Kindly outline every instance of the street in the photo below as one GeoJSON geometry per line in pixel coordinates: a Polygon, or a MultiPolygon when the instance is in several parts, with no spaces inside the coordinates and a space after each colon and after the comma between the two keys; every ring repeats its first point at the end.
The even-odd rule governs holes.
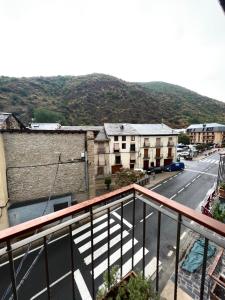
{"type": "MultiPolygon", "coordinates": [[[[91,299],[92,292],[90,224],[85,224],[73,231],[75,272],[74,273],[74,278],[71,273],[71,264],[69,239],[67,235],[61,238],[52,239],[48,246],[49,268],[49,274],[51,286],[51,293],[52,299],[72,299],[71,291],[73,278],[75,280],[76,294],[76,299],[88,300],[91,299]]],[[[184,171],[180,172],[150,189],[158,193],[194,209],[199,209],[199,206],[207,193],[212,187],[217,177],[217,173],[219,161],[219,154],[214,154],[198,161],[184,161],[186,167],[184,171]]],[[[157,211],[149,206],[146,206],[146,233],[144,242],[143,240],[143,203],[139,200],[135,202],[134,264],[136,270],[142,269],[143,252],[145,255],[145,275],[154,276],[156,269],[156,251],[157,229],[157,211]]],[[[94,274],[96,290],[103,283],[103,274],[107,269],[108,263],[107,258],[108,244],[107,242],[108,232],[107,228],[108,222],[106,214],[94,220],[94,274]]],[[[30,274],[21,287],[19,291],[19,299],[47,299],[47,294],[45,272],[45,265],[44,254],[42,253],[30,274]]],[[[174,258],[174,248],[176,244],[176,223],[166,216],[162,216],[161,231],[160,258],[160,269],[165,270],[174,258]]],[[[132,238],[132,223],[133,201],[130,201],[124,205],[123,216],[123,276],[131,270],[132,238]]],[[[110,212],[110,265],[120,265],[121,219],[120,207],[110,212]]],[[[3,297],[5,290],[9,284],[9,264],[0,261],[0,299],[9,299],[10,293],[4,298],[3,297]]],[[[40,249],[33,249],[25,261],[17,279],[18,284],[40,249]]],[[[18,266],[22,258],[21,256],[15,258],[15,269],[18,266]]],[[[186,234],[186,229],[182,227],[181,234],[181,243],[186,234]]]]}

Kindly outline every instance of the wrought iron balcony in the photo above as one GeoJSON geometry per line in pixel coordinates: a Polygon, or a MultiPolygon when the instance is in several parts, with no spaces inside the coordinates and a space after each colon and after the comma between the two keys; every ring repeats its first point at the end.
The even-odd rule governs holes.
{"type": "Polygon", "coordinates": [[[175,145],[173,141],[169,141],[167,145],[169,147],[173,147],[175,145]]]}
{"type": "Polygon", "coordinates": [[[181,256],[182,242],[181,236],[183,228],[187,228],[204,239],[204,246],[203,261],[199,285],[199,299],[206,299],[205,292],[205,287],[207,271],[207,254],[210,241],[225,249],[225,224],[217,221],[194,210],[136,184],[128,186],[94,198],[45,216],[18,225],[4,230],[0,231],[0,257],[4,260],[3,264],[7,264],[9,272],[5,272],[5,276],[1,278],[1,289],[7,297],[0,293],[1,299],[34,299],[45,294],[46,299],[62,299],[57,293],[61,292],[61,297],[68,299],[76,299],[82,296],[83,299],[95,299],[97,290],[102,283],[102,270],[109,271],[113,265],[118,265],[120,278],[126,275],[129,271],[139,269],[145,276],[149,275],[149,263],[147,254],[155,256],[154,288],[157,292],[161,291],[161,259],[165,243],[170,237],[164,235],[164,226],[171,226],[171,234],[174,234],[175,241],[173,266],[174,274],[174,299],[177,300],[177,290],[179,286],[179,261],[181,256]],[[43,257],[39,257],[43,264],[39,267],[43,276],[35,277],[37,269],[30,270],[28,263],[26,273],[19,274],[18,260],[24,252],[31,253],[32,258],[37,257],[33,254],[35,250],[43,257]],[[52,272],[55,264],[61,264],[66,269],[64,274],[52,272]],[[100,239],[96,233],[106,227],[105,236],[107,243],[103,244],[103,233],[100,239]],[[63,252],[60,258],[56,245],[57,241],[61,241],[63,252]],[[97,264],[99,257],[104,251],[105,255],[104,263],[101,263],[101,269],[97,264]],[[80,267],[83,262],[87,281],[81,276],[80,267]],[[35,295],[29,295],[31,286],[38,289],[35,295]],[[149,209],[155,212],[149,224],[149,209]],[[104,220],[104,226],[96,227],[100,220],[104,220]],[[58,261],[53,260],[51,256],[53,253],[57,254],[58,261]],[[141,227],[141,234],[136,232],[138,222],[141,227]],[[142,247],[136,252],[138,242],[142,247]],[[114,249],[117,244],[118,250],[114,249]],[[126,210],[129,205],[130,210],[126,210]],[[26,292],[26,297],[22,294],[26,292]],[[35,246],[36,250],[31,248],[35,246]],[[87,239],[87,243],[83,242],[87,239]]]}

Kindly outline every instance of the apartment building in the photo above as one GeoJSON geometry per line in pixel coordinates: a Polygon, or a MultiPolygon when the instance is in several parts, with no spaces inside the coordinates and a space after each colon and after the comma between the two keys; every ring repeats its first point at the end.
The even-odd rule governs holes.
{"type": "Polygon", "coordinates": [[[147,170],[150,166],[160,166],[167,165],[176,160],[176,147],[178,140],[178,133],[174,130],[164,124],[142,124],[106,123],[95,139],[95,156],[96,174],[97,176],[113,174],[120,170],[120,168],[139,169],[139,168],[147,170]]]}
{"type": "Polygon", "coordinates": [[[190,143],[193,144],[199,144],[203,143],[210,144],[215,144],[220,146],[225,143],[225,125],[220,124],[216,123],[206,123],[204,124],[193,124],[189,126],[186,130],[187,135],[190,137],[190,143]]]}

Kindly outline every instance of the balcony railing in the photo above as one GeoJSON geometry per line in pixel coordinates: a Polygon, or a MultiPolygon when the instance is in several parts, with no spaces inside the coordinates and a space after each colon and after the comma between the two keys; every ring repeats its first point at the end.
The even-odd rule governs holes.
{"type": "Polygon", "coordinates": [[[155,144],[155,146],[156,148],[163,147],[163,143],[161,142],[159,142],[155,144]]]}
{"type": "Polygon", "coordinates": [[[162,159],[163,157],[163,155],[155,155],[155,159],[162,159]]]}
{"type": "MultiPolygon", "coordinates": [[[[14,255],[21,255],[27,248],[26,253],[31,250],[31,245],[38,246],[38,250],[43,256],[43,276],[36,277],[35,270],[29,273],[29,280],[27,288],[34,287],[44,281],[46,287],[36,294],[40,296],[45,292],[48,299],[53,299],[53,293],[60,280],[60,292],[64,287],[65,299],[76,298],[79,293],[90,293],[89,299],[95,299],[98,286],[102,283],[99,279],[100,269],[96,265],[99,254],[104,249],[106,256],[104,263],[101,267],[107,271],[109,276],[111,267],[115,264],[119,266],[118,274],[121,278],[131,270],[136,270],[137,266],[136,244],[140,241],[141,247],[139,251],[142,257],[138,265],[144,276],[147,276],[148,265],[146,254],[151,248],[151,255],[155,255],[155,274],[154,287],[157,292],[161,291],[160,261],[165,240],[168,240],[168,236],[164,237],[164,220],[170,225],[170,232],[175,236],[175,256],[173,268],[174,272],[174,299],[177,300],[177,293],[179,273],[179,263],[182,245],[182,229],[186,228],[203,237],[204,241],[204,248],[203,261],[199,289],[200,300],[206,299],[205,290],[208,246],[210,241],[225,249],[225,224],[217,221],[194,210],[136,184],[128,186],[94,198],[56,212],[18,225],[4,230],[0,231],[0,257],[4,257],[5,263],[9,264],[10,276],[7,271],[5,276],[8,280],[7,285],[3,287],[3,278],[1,278],[1,289],[4,289],[7,299],[25,299],[22,293],[26,289],[23,285],[28,275],[18,274],[18,263],[15,264],[14,255]],[[66,239],[63,243],[63,253],[60,259],[68,268],[62,284],[61,279],[51,282],[52,269],[56,263],[50,256],[50,248],[58,253],[55,244],[62,237],[66,239]],[[89,285],[85,287],[85,281],[80,279],[81,285],[76,282],[77,275],[81,276],[79,272],[82,257],[79,242],[84,247],[83,251],[91,250],[86,258],[85,271],[89,285]],[[107,243],[98,248],[98,242],[96,236],[97,231],[96,224],[100,218],[105,220],[107,243]],[[115,238],[110,224],[117,221],[118,231],[117,242],[120,248],[115,252],[111,237],[115,238]],[[73,237],[85,228],[85,235],[88,239],[88,245],[78,241],[85,238],[73,237]],[[136,232],[138,223],[140,223],[142,234],[136,232]],[[129,236],[130,240],[124,245],[124,236],[129,236]],[[149,209],[155,213],[149,220],[149,209]],[[129,259],[125,261],[124,253],[129,254],[129,259]],[[130,209],[124,214],[129,203],[130,209]],[[58,237],[53,240],[55,233],[58,237]],[[129,218],[129,223],[124,217],[129,218]],[[80,292],[79,286],[83,286],[80,292]],[[54,240],[54,246],[51,245],[54,240]]],[[[60,278],[62,274],[57,274],[60,278]]]]}
{"type": "Polygon", "coordinates": [[[144,143],[143,147],[148,148],[146,147],[150,147],[150,142],[144,142],[144,143]]]}
{"type": "Polygon", "coordinates": [[[174,154],[168,154],[167,157],[169,159],[173,159],[174,158],[174,154]]]}

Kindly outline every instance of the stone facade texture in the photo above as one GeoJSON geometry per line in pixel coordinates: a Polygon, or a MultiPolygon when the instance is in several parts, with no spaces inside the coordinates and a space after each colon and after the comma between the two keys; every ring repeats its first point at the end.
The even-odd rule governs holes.
{"type": "Polygon", "coordinates": [[[10,203],[21,201],[46,197],[50,195],[59,195],[67,193],[72,193],[72,197],[77,200],[87,199],[88,195],[88,190],[86,176],[87,169],[85,166],[85,160],[81,158],[81,153],[85,153],[85,147],[86,133],[46,133],[40,132],[36,133],[18,132],[11,133],[5,131],[3,134],[6,162],[6,168],[8,191],[10,203]],[[55,185],[53,186],[55,180],[55,185]]]}

